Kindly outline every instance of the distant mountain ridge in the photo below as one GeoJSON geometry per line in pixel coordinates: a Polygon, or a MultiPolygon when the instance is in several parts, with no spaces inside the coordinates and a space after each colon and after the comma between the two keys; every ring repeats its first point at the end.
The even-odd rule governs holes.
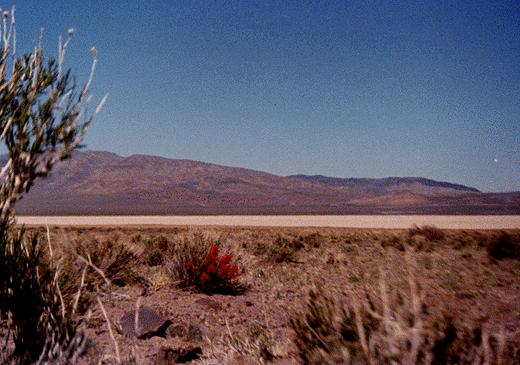
{"type": "Polygon", "coordinates": [[[461,191],[472,192],[480,192],[478,189],[459,184],[455,184],[447,182],[439,181],[418,177],[398,177],[376,178],[345,178],[329,177],[321,175],[303,175],[291,175],[290,177],[298,178],[315,181],[330,185],[343,186],[351,186],[364,185],[365,188],[375,191],[383,191],[390,186],[398,186],[404,184],[418,183],[426,186],[447,188],[461,191]]]}
{"type": "Polygon", "coordinates": [[[394,177],[378,179],[364,178],[341,178],[303,175],[281,176],[245,168],[229,167],[203,162],[144,155],[120,156],[111,152],[97,151],[74,152],[72,159],[65,161],[55,168],[49,178],[37,181],[33,189],[16,207],[18,214],[27,215],[128,215],[235,214],[520,214],[520,192],[502,193],[483,193],[474,188],[458,184],[413,177],[394,177]]]}

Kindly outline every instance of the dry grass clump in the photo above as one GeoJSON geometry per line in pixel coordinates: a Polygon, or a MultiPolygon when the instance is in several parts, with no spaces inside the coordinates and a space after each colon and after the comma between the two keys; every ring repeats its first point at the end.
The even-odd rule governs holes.
{"type": "Polygon", "coordinates": [[[392,234],[393,235],[386,236],[382,238],[381,242],[381,246],[384,248],[391,247],[403,252],[405,251],[405,246],[402,240],[398,235],[392,234]]]}
{"type": "Polygon", "coordinates": [[[398,291],[391,293],[387,290],[385,278],[380,278],[380,286],[378,296],[365,293],[365,299],[360,303],[350,294],[348,303],[339,304],[333,297],[326,294],[321,288],[310,290],[305,312],[295,315],[289,322],[294,333],[293,342],[297,350],[297,355],[303,364],[440,364],[455,364],[464,365],[477,364],[502,365],[515,363],[515,350],[511,347],[506,347],[505,335],[501,332],[493,334],[485,325],[480,324],[469,330],[456,329],[452,320],[446,317],[436,320],[430,318],[412,274],[408,281],[410,291],[407,296],[398,291]]]}
{"type": "Polygon", "coordinates": [[[172,251],[172,247],[167,237],[163,235],[154,235],[148,239],[144,241],[144,249],[141,257],[144,263],[149,266],[158,266],[163,264],[166,262],[166,258],[172,251]]]}
{"type": "Polygon", "coordinates": [[[171,257],[168,258],[167,268],[180,288],[189,288],[192,284],[192,274],[187,265],[188,262],[192,262],[194,267],[202,267],[207,256],[211,250],[212,242],[201,233],[196,233],[190,236],[186,236],[176,244],[175,249],[171,254],[171,257]]]}
{"type": "Polygon", "coordinates": [[[236,363],[245,364],[265,364],[273,361],[275,357],[273,353],[273,348],[275,342],[268,328],[260,323],[252,323],[246,330],[241,333],[232,333],[228,325],[226,334],[222,336],[222,339],[218,341],[218,349],[213,349],[214,354],[213,357],[221,359],[221,363],[232,364],[236,363]],[[228,361],[223,362],[224,358],[228,361]]]}
{"type": "Polygon", "coordinates": [[[316,232],[304,236],[300,236],[299,240],[304,242],[303,243],[308,247],[319,248],[325,239],[320,233],[316,232]]]}
{"type": "Polygon", "coordinates": [[[290,239],[280,236],[278,236],[274,242],[267,249],[267,256],[273,261],[277,263],[288,262],[294,262],[297,252],[302,249],[305,245],[303,239],[290,239]]]}
{"type": "Polygon", "coordinates": [[[511,235],[505,232],[501,232],[497,235],[488,237],[486,244],[486,248],[489,256],[494,259],[498,260],[507,259],[515,259],[520,260],[520,235],[511,235]]]}
{"type": "Polygon", "coordinates": [[[444,231],[434,226],[427,225],[420,227],[415,225],[408,230],[408,235],[411,239],[416,236],[422,236],[427,240],[432,242],[436,242],[443,241],[446,237],[444,231]]]}
{"type": "MultiPolygon", "coordinates": [[[[38,235],[27,236],[23,229],[17,232],[10,230],[9,225],[5,223],[0,227],[0,321],[5,329],[0,331],[5,338],[0,346],[0,362],[11,363],[74,363],[76,358],[81,355],[85,345],[85,337],[82,322],[77,319],[77,302],[65,300],[59,285],[61,266],[53,260],[52,253],[48,256],[38,235]]],[[[78,299],[82,292],[77,292],[78,299]]]]}
{"type": "Polygon", "coordinates": [[[100,287],[108,281],[111,285],[122,286],[138,283],[143,280],[135,269],[138,262],[137,256],[130,249],[126,244],[111,240],[100,242],[95,240],[74,244],[72,256],[84,264],[80,266],[87,267],[89,272],[97,272],[97,275],[89,275],[90,279],[88,283],[89,287],[100,287]]]}

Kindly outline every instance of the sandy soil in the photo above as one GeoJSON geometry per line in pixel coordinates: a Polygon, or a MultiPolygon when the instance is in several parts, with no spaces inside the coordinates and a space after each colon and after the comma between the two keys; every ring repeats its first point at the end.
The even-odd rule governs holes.
{"type": "Polygon", "coordinates": [[[446,229],[513,229],[520,228],[520,215],[513,215],[503,216],[499,215],[485,216],[442,216],[420,215],[338,215],[322,216],[311,216],[25,216],[16,218],[18,223],[30,225],[77,226],[118,226],[129,225],[144,226],[148,225],[187,226],[240,226],[263,227],[324,227],[405,229],[415,225],[421,226],[426,225],[432,225],[446,229]]]}

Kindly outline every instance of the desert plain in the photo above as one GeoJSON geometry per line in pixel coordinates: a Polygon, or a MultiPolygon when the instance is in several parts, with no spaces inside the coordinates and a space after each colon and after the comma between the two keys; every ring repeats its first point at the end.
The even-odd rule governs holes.
{"type": "Polygon", "coordinates": [[[389,306],[393,320],[402,320],[402,332],[412,337],[419,319],[424,327],[423,347],[441,363],[472,341],[474,346],[482,348],[476,338],[493,339],[486,345],[495,350],[500,347],[504,358],[514,363],[520,344],[520,231],[518,216],[425,216],[285,217],[263,216],[248,217],[228,216],[198,217],[18,217],[18,223],[26,224],[29,231],[47,237],[54,254],[62,254],[70,283],[64,283],[64,296],[76,294],[78,277],[86,273],[84,293],[90,295],[91,314],[85,323],[89,340],[82,361],[86,363],[117,363],[117,357],[125,363],[166,364],[186,361],[195,364],[272,364],[332,363],[346,352],[355,354],[361,350],[355,336],[347,340],[329,319],[354,308],[373,311],[370,322],[367,317],[360,322],[375,345],[386,343],[383,326],[378,326],[375,318],[389,306]],[[188,262],[186,248],[205,247],[208,251],[215,243],[220,247],[220,255],[230,255],[239,270],[230,290],[207,292],[179,285],[178,264],[188,262]],[[157,312],[168,322],[162,329],[140,338],[126,335],[122,327],[122,317],[138,308],[147,308],[157,312]],[[102,278],[83,261],[74,257],[77,252],[88,258],[107,278],[102,278]],[[320,323],[312,325],[319,333],[307,329],[318,307],[320,323]],[[458,336],[450,343],[446,339],[452,328],[458,336]],[[326,315],[331,307],[333,316],[326,315]]]}

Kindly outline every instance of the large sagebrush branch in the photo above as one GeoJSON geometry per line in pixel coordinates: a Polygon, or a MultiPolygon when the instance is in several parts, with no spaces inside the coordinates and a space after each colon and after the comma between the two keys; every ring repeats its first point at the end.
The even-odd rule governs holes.
{"type": "Polygon", "coordinates": [[[10,12],[2,11],[2,26],[0,30],[0,139],[7,146],[8,160],[0,172],[0,220],[5,221],[11,214],[13,206],[32,186],[36,178],[46,176],[58,161],[68,158],[73,150],[79,147],[82,139],[93,118],[100,110],[106,99],[105,95],[94,111],[89,113],[88,106],[92,98],[90,90],[97,63],[97,52],[95,48],[91,49],[93,59],[88,81],[79,89],[71,76],[70,70],[63,71],[63,64],[66,50],[73,36],[74,29],[69,29],[66,41],[59,39],[57,60],[53,57],[46,59],[40,42],[33,51],[20,57],[16,53],[15,8],[10,12]]]}

